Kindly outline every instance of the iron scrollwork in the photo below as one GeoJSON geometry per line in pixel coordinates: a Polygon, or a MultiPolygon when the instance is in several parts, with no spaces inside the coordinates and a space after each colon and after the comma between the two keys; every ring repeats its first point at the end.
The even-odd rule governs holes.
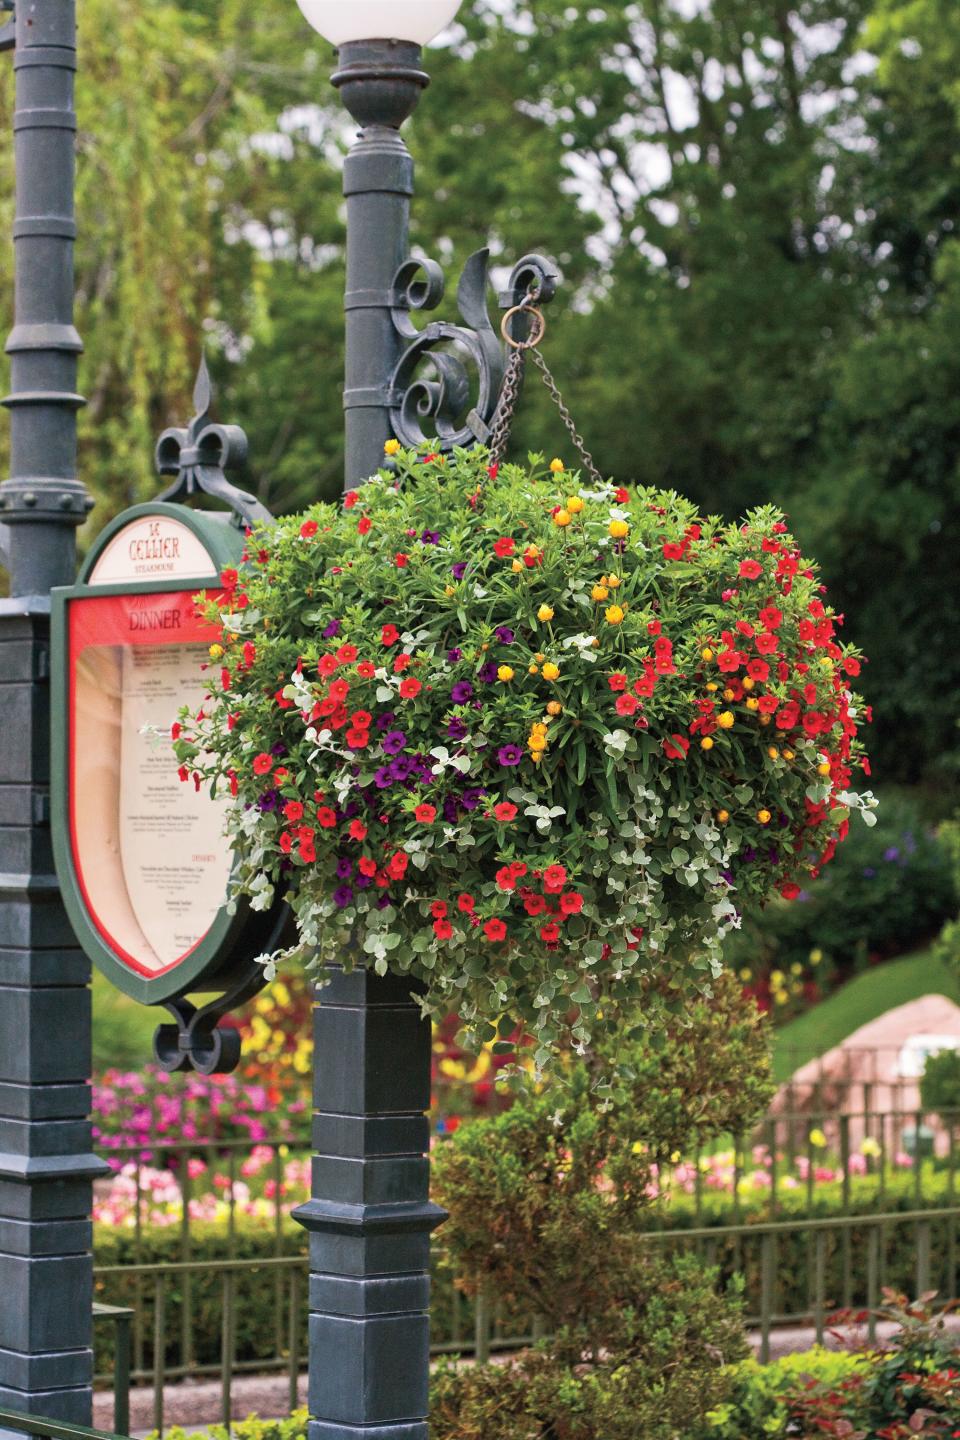
{"type": "MultiPolygon", "coordinates": [[[[488,315],[489,249],[475,252],[466,262],[457,288],[457,307],[462,324],[433,320],[420,330],[414,325],[410,313],[434,311],[443,300],[445,288],[442,268],[432,260],[408,259],[395,276],[393,320],[396,330],[407,343],[390,382],[393,433],[406,446],[414,448],[436,437],[444,450],[488,442],[507,367],[503,344],[488,315]],[[472,386],[471,369],[476,372],[476,402],[471,406],[472,386]],[[420,374],[422,365],[431,367],[433,374],[420,374]]],[[[540,306],[551,301],[560,282],[555,265],[540,255],[526,255],[513,269],[506,289],[498,298],[502,310],[534,297],[540,306]]]]}
{"type": "Polygon", "coordinates": [[[176,476],[174,483],[156,498],[159,502],[178,503],[200,492],[227,505],[234,513],[239,524],[245,527],[273,520],[271,514],[253,495],[238,488],[227,479],[226,472],[243,465],[247,458],[248,444],[245,432],[239,426],[214,424],[209,417],[213,394],[205,357],[201,359],[193,396],[195,414],[186,429],[170,428],[162,433],[156,447],[156,467],[160,476],[176,476]]]}

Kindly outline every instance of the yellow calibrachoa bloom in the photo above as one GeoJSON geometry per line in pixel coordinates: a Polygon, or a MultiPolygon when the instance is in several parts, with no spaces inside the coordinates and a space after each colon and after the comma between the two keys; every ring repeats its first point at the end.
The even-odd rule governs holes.
{"type": "Polygon", "coordinates": [[[606,585],[598,584],[593,587],[591,594],[593,600],[598,603],[605,601],[609,598],[609,590],[606,585]]]}
{"type": "Polygon", "coordinates": [[[388,439],[384,445],[384,450],[387,456],[394,456],[402,449],[400,442],[396,439],[388,439]]]}
{"type": "Polygon", "coordinates": [[[703,661],[708,662],[712,661],[714,658],[714,652],[710,647],[705,647],[700,654],[703,661]]]}
{"type": "Polygon", "coordinates": [[[625,613],[619,605],[610,605],[605,612],[605,617],[608,623],[612,625],[620,625],[625,617],[625,613]]]}
{"type": "Polygon", "coordinates": [[[808,1139],[811,1146],[818,1149],[826,1148],[827,1144],[827,1138],[823,1130],[819,1128],[815,1128],[810,1131],[808,1139]]]}
{"type": "Polygon", "coordinates": [[[735,717],[733,713],[729,711],[723,711],[717,718],[717,723],[719,727],[726,730],[732,728],[735,723],[735,717]]]}
{"type": "Polygon", "coordinates": [[[533,676],[539,674],[539,668],[535,663],[531,663],[528,668],[528,673],[533,676]]]}
{"type": "Polygon", "coordinates": [[[561,714],[563,710],[563,707],[561,703],[557,701],[550,701],[546,708],[548,713],[552,716],[557,716],[561,714]]]}
{"type": "Polygon", "coordinates": [[[560,675],[560,669],[555,663],[549,662],[543,665],[542,673],[545,680],[552,681],[558,679],[560,675]]]}
{"type": "Polygon", "coordinates": [[[555,612],[548,604],[544,603],[540,607],[537,613],[538,620],[543,623],[547,623],[553,620],[555,612]]]}
{"type": "Polygon", "coordinates": [[[612,589],[616,589],[619,588],[622,582],[620,577],[614,574],[605,577],[604,583],[612,589]]]}
{"type": "Polygon", "coordinates": [[[717,691],[719,687],[716,683],[711,682],[706,685],[707,691],[713,693],[717,691]]]}
{"type": "Polygon", "coordinates": [[[882,1152],[880,1144],[875,1138],[867,1136],[862,1142],[860,1148],[861,1153],[866,1157],[878,1158],[882,1152]]]}
{"type": "Polygon", "coordinates": [[[448,585],[445,589],[444,593],[448,598],[453,597],[456,593],[455,587],[448,585]]]}
{"type": "Polygon", "coordinates": [[[823,761],[818,765],[817,770],[820,775],[825,777],[830,775],[831,769],[829,762],[823,761]]]}
{"type": "Polygon", "coordinates": [[[723,698],[729,702],[735,700],[735,692],[729,687],[723,691],[723,698]]]}
{"type": "Polygon", "coordinates": [[[218,659],[222,657],[225,652],[222,645],[215,643],[209,647],[209,655],[214,659],[218,659]]]}
{"type": "Polygon", "coordinates": [[[754,697],[749,697],[746,702],[746,707],[750,712],[755,713],[759,708],[759,701],[754,697]]]}
{"type": "Polygon", "coordinates": [[[534,752],[542,752],[546,750],[547,746],[547,741],[544,735],[533,734],[529,737],[528,744],[529,749],[534,752]]]}
{"type": "Polygon", "coordinates": [[[522,573],[525,567],[519,559],[514,559],[512,563],[512,571],[515,573],[522,573]]]}
{"type": "Polygon", "coordinates": [[[779,758],[780,753],[778,748],[774,746],[770,746],[768,749],[768,755],[771,759],[775,760],[779,758]]]}
{"type": "Polygon", "coordinates": [[[766,809],[761,809],[757,814],[757,820],[761,825],[765,825],[769,824],[772,818],[771,812],[766,809]]]}
{"type": "Polygon", "coordinates": [[[755,687],[755,682],[752,678],[748,677],[742,681],[743,690],[750,692],[755,687]]]}
{"type": "Polygon", "coordinates": [[[565,508],[572,514],[578,514],[583,511],[585,502],[578,496],[574,496],[567,499],[565,508]]]}
{"type": "Polygon", "coordinates": [[[571,522],[572,516],[568,510],[561,508],[554,516],[554,521],[555,525],[562,528],[568,526],[571,522]]]}
{"type": "Polygon", "coordinates": [[[545,662],[546,658],[545,654],[539,652],[534,655],[535,660],[540,666],[545,662]]]}
{"type": "Polygon", "coordinates": [[[508,665],[502,665],[497,669],[498,680],[504,683],[507,683],[513,680],[515,676],[515,671],[508,665]]]}
{"type": "Polygon", "coordinates": [[[790,749],[785,749],[783,752],[783,757],[787,762],[795,760],[795,752],[790,749]]]}
{"type": "Polygon", "coordinates": [[[554,458],[550,464],[550,469],[552,473],[557,474],[562,473],[565,469],[564,462],[558,458],[554,458]]]}
{"type": "Polygon", "coordinates": [[[708,751],[714,748],[714,741],[710,736],[706,736],[701,741],[701,747],[704,751],[708,751]]]}
{"type": "Polygon", "coordinates": [[[629,525],[624,520],[612,520],[609,525],[609,533],[613,539],[625,539],[629,534],[629,525]]]}
{"type": "Polygon", "coordinates": [[[717,812],[717,819],[720,824],[724,824],[728,823],[730,819],[730,815],[728,811],[724,809],[722,809],[717,812]]]}

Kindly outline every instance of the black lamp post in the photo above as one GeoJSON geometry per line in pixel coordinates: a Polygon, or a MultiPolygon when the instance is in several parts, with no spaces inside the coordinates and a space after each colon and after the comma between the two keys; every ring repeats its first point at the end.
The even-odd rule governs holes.
{"type": "Polygon", "coordinates": [[[52,858],[49,818],[49,589],[75,579],[75,532],[93,504],[76,475],[77,356],[82,347],[73,323],[75,14],[73,0],[29,0],[0,34],[0,49],[13,49],[16,89],[15,325],[7,345],[11,364],[11,477],[0,486],[0,533],[6,546],[11,598],[0,600],[0,929],[0,1406],[84,1424],[90,1421],[92,1362],[91,1180],[106,1169],[90,1151],[90,965],[77,946],[59,897],[52,858]]]}

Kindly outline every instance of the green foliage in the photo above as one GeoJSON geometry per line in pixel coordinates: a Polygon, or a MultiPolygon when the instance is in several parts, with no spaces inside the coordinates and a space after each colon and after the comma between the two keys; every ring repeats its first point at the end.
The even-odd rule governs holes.
{"type": "Polygon", "coordinates": [[[714,1004],[700,1000],[664,1034],[627,1041],[621,1033],[608,1044],[621,1053],[621,1072],[628,1076],[613,1105],[597,1100],[590,1070],[605,1068],[605,1056],[572,1067],[564,1090],[522,1096],[505,1115],[464,1125],[434,1153],[434,1186],[437,1197],[452,1213],[442,1235],[449,1265],[471,1294],[481,1290],[506,1298],[522,1311],[542,1314],[551,1330],[586,1325],[618,1304],[627,1275],[641,1269],[635,1237],[650,1225],[652,1168],[693,1143],[750,1123],[771,1093],[765,1031],[754,1007],[741,1003],[735,983],[723,981],[714,1004]]]}
{"type": "Polygon", "coordinates": [[[259,909],[288,888],[299,929],[300,951],[322,966],[358,943],[382,975],[389,968],[421,983],[434,1016],[456,1010],[478,1044],[520,1028],[535,1039],[538,1071],[565,1037],[588,1044],[599,1012],[635,1002],[645,972],[664,972],[676,994],[708,983],[736,907],[799,892],[797,881],[830,859],[856,808],[872,823],[873,799],[848,789],[860,757],[858,702],[849,687],[861,664],[821,600],[815,574],[774,510],[753,511],[743,526],[722,528],[673,494],[584,485],[559,462],[490,468],[485,450],[414,454],[388,442],[395,466],[348,495],[342,509],[322,506],[253,533],[242,571],[226,571],[207,617],[222,626],[210,701],[200,716],[182,715],[175,748],[183,769],[236,796],[227,821],[239,862],[236,885],[259,909]]]}
{"type": "Polygon", "coordinates": [[[938,1054],[929,1056],[926,1062],[920,1086],[921,1101],[925,1110],[949,1115],[954,1119],[960,1112],[960,1051],[946,1049],[938,1054]]]}
{"type": "MultiPolygon", "coordinates": [[[[309,1415],[307,1409],[294,1411],[289,1417],[282,1419],[262,1419],[253,1415],[242,1421],[233,1421],[228,1429],[220,1425],[206,1426],[202,1432],[192,1432],[176,1426],[167,1426],[163,1432],[164,1440],[197,1440],[200,1434],[204,1440],[307,1440],[309,1415]]],[[[158,1432],[152,1432],[146,1440],[159,1440],[158,1432]]]]}
{"type": "Polygon", "coordinates": [[[804,1392],[809,1381],[834,1389],[849,1378],[865,1373],[872,1362],[866,1355],[815,1348],[809,1351],[787,1356],[764,1366],[754,1359],[746,1359],[732,1369],[729,1398],[710,1412],[702,1429],[695,1432],[694,1440],[777,1440],[790,1434],[788,1427],[793,1397],[804,1392]]]}
{"type": "Polygon", "coordinates": [[[775,904],[746,917],[741,931],[729,937],[724,947],[724,959],[732,968],[749,967],[756,978],[767,977],[774,968],[786,973],[799,963],[806,977],[824,985],[824,970],[834,967],[834,981],[847,979],[870,960],[885,959],[928,941],[957,906],[957,887],[947,847],[927,823],[923,806],[907,797],[883,797],[876,828],[855,827],[833,863],[805,887],[805,894],[792,905],[775,904]],[[814,950],[822,953],[811,969],[810,958],[814,950]]]}

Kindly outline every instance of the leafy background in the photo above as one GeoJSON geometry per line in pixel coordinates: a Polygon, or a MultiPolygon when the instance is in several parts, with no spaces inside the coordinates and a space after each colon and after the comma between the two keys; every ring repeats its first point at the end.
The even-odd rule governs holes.
{"type": "MultiPolygon", "coordinates": [[[[603,468],[622,480],[677,487],[707,509],[732,517],[749,504],[784,502],[804,548],[822,558],[831,592],[850,613],[850,636],[873,657],[863,685],[879,710],[875,740],[878,780],[925,784],[936,808],[957,785],[958,592],[952,577],[960,520],[960,348],[960,245],[956,231],[960,185],[960,11],[947,0],[719,0],[466,0],[457,26],[428,59],[435,83],[408,130],[419,173],[414,242],[456,268],[482,242],[502,261],[538,246],[557,256],[567,280],[550,321],[549,358],[603,468]]],[[[79,324],[88,348],[83,362],[82,473],[99,502],[84,542],[119,509],[154,492],[152,440],[165,424],[185,418],[201,337],[207,340],[220,388],[219,416],[244,424],[252,441],[252,482],[276,512],[337,491],[341,464],[343,230],[339,170],[350,128],[327,81],[333,54],[305,25],[293,0],[253,8],[241,0],[192,0],[144,7],[135,0],[83,0],[81,7],[79,324]]],[[[529,386],[516,443],[559,452],[565,440],[539,386],[529,386]]],[[[0,153],[0,227],[11,219],[11,146],[0,153]]],[[[12,75],[0,73],[0,120],[11,121],[12,75]]],[[[0,290],[10,311],[11,256],[0,255],[0,290]]]]}

